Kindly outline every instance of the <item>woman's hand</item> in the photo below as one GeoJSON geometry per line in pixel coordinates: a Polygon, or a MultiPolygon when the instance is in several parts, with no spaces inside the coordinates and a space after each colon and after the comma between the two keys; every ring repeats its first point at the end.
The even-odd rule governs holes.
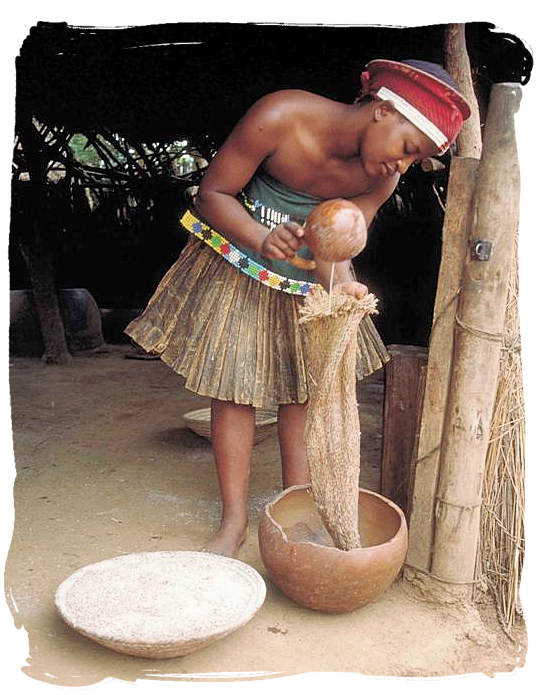
{"type": "Polygon", "coordinates": [[[351,295],[357,299],[361,299],[367,295],[368,291],[367,286],[359,282],[355,281],[348,281],[346,282],[338,283],[333,286],[333,292],[337,293],[341,293],[351,295]]]}
{"type": "Polygon", "coordinates": [[[304,228],[300,225],[291,221],[287,221],[276,226],[265,238],[262,244],[261,250],[261,254],[267,258],[281,260],[289,260],[294,257],[296,251],[303,245],[302,238],[304,235],[304,228]]]}

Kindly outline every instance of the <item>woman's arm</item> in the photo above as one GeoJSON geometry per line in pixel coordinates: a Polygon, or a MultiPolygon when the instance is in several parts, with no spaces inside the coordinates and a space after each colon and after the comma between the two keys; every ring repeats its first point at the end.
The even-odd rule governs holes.
{"type": "MultiPolygon", "coordinates": [[[[333,285],[356,280],[353,273],[351,261],[345,261],[343,262],[334,263],[335,266],[333,278],[333,285]]],[[[324,261],[316,258],[316,277],[319,283],[329,290],[332,262],[324,261]]]]}
{"type": "MultiPolygon", "coordinates": [[[[384,181],[369,193],[350,199],[362,211],[368,229],[381,205],[391,196],[399,180],[399,174],[384,181]]],[[[368,289],[365,285],[357,281],[354,272],[351,261],[345,261],[334,264],[333,279],[333,289],[337,292],[343,292],[354,296],[359,299],[367,293],[368,289]]],[[[319,282],[329,291],[331,276],[332,263],[315,258],[316,264],[316,276],[319,282]]]]}
{"type": "Polygon", "coordinates": [[[393,193],[401,176],[397,172],[394,176],[384,179],[368,193],[349,199],[362,211],[368,229],[380,207],[386,202],[393,193]]]}
{"type": "Polygon", "coordinates": [[[282,94],[274,93],[260,99],[252,106],[238,123],[211,162],[202,180],[195,202],[197,209],[206,220],[226,237],[267,257],[283,260],[290,258],[301,245],[302,227],[292,222],[282,224],[271,232],[263,224],[257,223],[235,197],[248,182],[262,162],[274,153],[283,137],[288,124],[287,117],[287,104],[282,94]]]}

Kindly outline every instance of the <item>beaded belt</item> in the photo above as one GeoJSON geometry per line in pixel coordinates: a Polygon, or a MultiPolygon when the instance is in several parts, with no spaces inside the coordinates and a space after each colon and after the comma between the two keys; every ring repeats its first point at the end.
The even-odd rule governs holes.
{"type": "Polygon", "coordinates": [[[321,284],[298,280],[291,278],[287,278],[272,271],[252,259],[204,222],[195,216],[192,211],[188,210],[181,217],[180,222],[185,229],[204,242],[240,271],[252,278],[275,289],[292,294],[304,296],[316,289],[322,288],[321,284]]]}

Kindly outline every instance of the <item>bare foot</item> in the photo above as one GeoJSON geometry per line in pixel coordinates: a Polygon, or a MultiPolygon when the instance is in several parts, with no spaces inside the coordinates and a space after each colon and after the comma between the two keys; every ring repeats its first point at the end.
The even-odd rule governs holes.
{"type": "Polygon", "coordinates": [[[229,557],[235,557],[248,536],[248,523],[244,524],[229,524],[223,523],[217,532],[205,545],[202,549],[203,552],[208,552],[229,557]]]}

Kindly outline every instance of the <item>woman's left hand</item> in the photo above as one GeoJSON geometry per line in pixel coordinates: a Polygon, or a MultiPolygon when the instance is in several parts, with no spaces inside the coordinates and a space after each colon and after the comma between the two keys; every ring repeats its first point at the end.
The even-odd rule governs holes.
{"type": "Polygon", "coordinates": [[[333,292],[337,293],[341,293],[351,295],[357,299],[361,299],[367,295],[368,291],[367,286],[359,282],[355,281],[348,281],[346,282],[338,283],[333,286],[333,292]]]}

